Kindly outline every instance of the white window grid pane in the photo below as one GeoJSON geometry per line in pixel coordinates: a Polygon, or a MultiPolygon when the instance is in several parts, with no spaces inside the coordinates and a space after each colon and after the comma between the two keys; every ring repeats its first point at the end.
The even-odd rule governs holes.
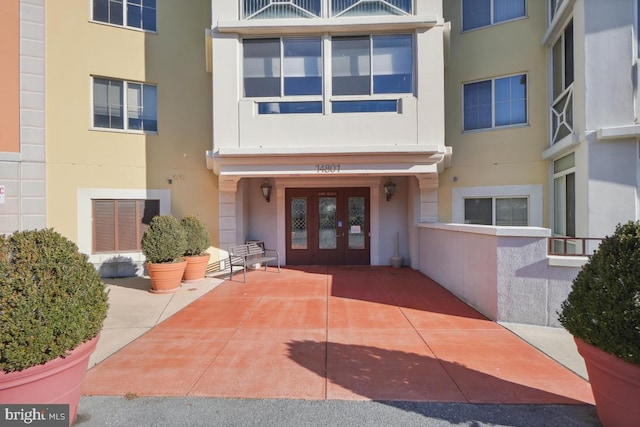
{"type": "MultiPolygon", "coordinates": [[[[109,126],[98,126],[94,122],[94,126],[128,130],[146,130],[143,126],[144,120],[150,120],[157,123],[157,86],[133,82],[100,78],[93,78],[93,115],[107,116],[109,120],[109,126]],[[129,123],[130,119],[140,120],[141,124],[132,128],[129,123]]],[[[156,131],[155,127],[152,132],[156,131]]]]}
{"type": "Polygon", "coordinates": [[[91,5],[95,9],[98,3],[106,10],[107,16],[106,21],[99,20],[99,22],[106,22],[115,25],[124,27],[142,29],[140,30],[156,32],[157,23],[157,5],[155,0],[94,0],[91,5]],[[128,21],[135,16],[136,18],[135,24],[128,21]]]}
{"type": "Polygon", "coordinates": [[[526,0],[462,0],[462,11],[463,31],[467,31],[485,27],[525,17],[526,15],[526,0]]]}
{"type": "Polygon", "coordinates": [[[526,12],[525,0],[493,0],[493,23],[503,22],[525,16],[526,12]]]}
{"type": "Polygon", "coordinates": [[[130,83],[127,86],[127,113],[129,119],[133,118],[138,119],[142,117],[143,100],[142,99],[142,84],[130,83]]]}
{"type": "Polygon", "coordinates": [[[524,197],[511,197],[507,198],[495,198],[495,224],[498,226],[528,226],[528,198],[524,197]]]}
{"type": "Polygon", "coordinates": [[[463,130],[467,131],[494,128],[513,125],[527,124],[527,105],[528,79],[526,73],[517,75],[463,84],[463,130]],[[490,86],[490,97],[486,95],[488,82],[490,86]]]}

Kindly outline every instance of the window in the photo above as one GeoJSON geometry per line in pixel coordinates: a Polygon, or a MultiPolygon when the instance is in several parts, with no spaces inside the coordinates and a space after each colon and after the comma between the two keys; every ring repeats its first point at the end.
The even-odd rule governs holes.
{"type": "Polygon", "coordinates": [[[315,113],[323,113],[323,103],[329,95],[333,113],[398,111],[398,94],[413,93],[413,43],[411,35],[386,35],[384,36],[336,37],[331,39],[331,59],[323,57],[322,42],[321,38],[296,38],[248,39],[243,42],[243,68],[244,96],[250,98],[273,98],[258,100],[258,114],[315,113]],[[324,60],[331,60],[331,82],[324,81],[323,70],[324,60]],[[323,89],[330,84],[332,88],[330,95],[323,89]]]}
{"type": "Polygon", "coordinates": [[[93,0],[93,20],[107,23],[150,31],[156,31],[156,0],[93,0]]]}
{"type": "Polygon", "coordinates": [[[93,82],[93,126],[97,128],[105,128],[149,132],[157,132],[157,90],[156,86],[140,83],[94,77],[93,82]]]}
{"type": "Polygon", "coordinates": [[[413,77],[412,50],[412,37],[408,35],[392,35],[390,36],[355,37],[336,37],[332,39],[332,77],[333,95],[366,95],[396,93],[411,93],[413,77]]]}
{"type": "Polygon", "coordinates": [[[467,224],[475,224],[505,226],[528,226],[529,222],[528,217],[528,197],[483,197],[479,198],[464,198],[464,222],[467,224]]]}
{"type": "Polygon", "coordinates": [[[552,48],[552,96],[554,100],[551,109],[551,139],[552,143],[556,143],[563,138],[573,133],[573,93],[574,69],[573,46],[573,25],[572,20],[564,29],[561,35],[552,48]]]}
{"type": "Polygon", "coordinates": [[[94,199],[92,203],[93,233],[93,253],[124,252],[141,251],[140,245],[141,239],[152,218],[160,213],[160,200],[114,200],[94,199]]]}
{"type": "Polygon", "coordinates": [[[525,74],[518,75],[471,83],[464,84],[463,88],[464,108],[464,131],[514,125],[527,123],[527,78],[525,74]]]}
{"type": "Polygon", "coordinates": [[[320,38],[286,38],[276,39],[244,40],[243,72],[245,97],[271,97],[275,98],[310,97],[308,101],[271,102],[259,103],[259,113],[263,114],[276,113],[309,113],[322,112],[321,96],[322,92],[322,46],[320,38]]]}
{"type": "Polygon", "coordinates": [[[462,0],[462,7],[463,31],[466,31],[520,18],[525,17],[526,13],[526,9],[525,0],[462,0]]]}
{"type": "Polygon", "coordinates": [[[554,235],[576,237],[575,222],[575,154],[572,153],[553,162],[554,172],[554,235]]]}

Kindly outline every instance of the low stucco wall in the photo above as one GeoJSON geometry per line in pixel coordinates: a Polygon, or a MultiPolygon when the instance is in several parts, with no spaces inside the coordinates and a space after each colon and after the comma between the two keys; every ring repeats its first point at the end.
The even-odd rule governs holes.
{"type": "Polygon", "coordinates": [[[533,227],[499,227],[458,224],[419,224],[420,249],[419,270],[491,319],[499,321],[559,327],[557,312],[571,289],[571,282],[587,258],[547,257],[547,237],[551,236],[550,229],[533,227]]]}

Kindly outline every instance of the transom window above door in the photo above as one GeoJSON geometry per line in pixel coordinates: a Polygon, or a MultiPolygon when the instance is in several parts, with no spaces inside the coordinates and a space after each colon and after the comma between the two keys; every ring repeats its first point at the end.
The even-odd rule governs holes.
{"type": "Polygon", "coordinates": [[[276,19],[299,18],[313,18],[351,16],[392,15],[413,15],[413,0],[241,0],[242,12],[242,19],[276,19]]]}

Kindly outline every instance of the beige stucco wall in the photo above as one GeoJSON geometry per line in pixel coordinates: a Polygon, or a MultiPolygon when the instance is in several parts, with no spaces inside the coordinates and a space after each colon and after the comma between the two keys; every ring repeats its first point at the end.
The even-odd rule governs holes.
{"type": "Polygon", "coordinates": [[[157,33],[145,32],[91,21],[91,2],[84,0],[48,3],[46,11],[47,162],[48,224],[76,241],[86,241],[86,230],[77,224],[86,223],[86,218],[78,218],[78,189],[112,189],[114,195],[122,194],[122,190],[164,190],[170,192],[170,212],[178,217],[188,213],[198,215],[207,223],[214,246],[217,241],[217,182],[206,168],[205,151],[211,147],[211,74],[205,71],[205,43],[204,30],[212,24],[210,0],[191,0],[187,2],[161,0],[157,2],[157,33]],[[92,75],[156,84],[158,95],[158,134],[138,134],[92,129],[92,75]]]}
{"type": "MultiPolygon", "coordinates": [[[[446,222],[452,221],[452,189],[460,187],[478,187],[515,185],[528,186],[544,186],[544,202],[548,202],[548,163],[542,159],[541,154],[548,145],[547,88],[547,70],[546,49],[541,43],[546,26],[545,1],[527,1],[527,18],[466,32],[461,31],[461,1],[444,1],[444,18],[452,24],[449,63],[445,71],[445,119],[446,144],[453,148],[452,166],[440,175],[439,206],[439,220],[446,222]],[[528,124],[509,128],[463,132],[462,83],[526,72],[528,79],[528,124]]],[[[543,224],[548,225],[548,209],[544,208],[543,224]]]]}

